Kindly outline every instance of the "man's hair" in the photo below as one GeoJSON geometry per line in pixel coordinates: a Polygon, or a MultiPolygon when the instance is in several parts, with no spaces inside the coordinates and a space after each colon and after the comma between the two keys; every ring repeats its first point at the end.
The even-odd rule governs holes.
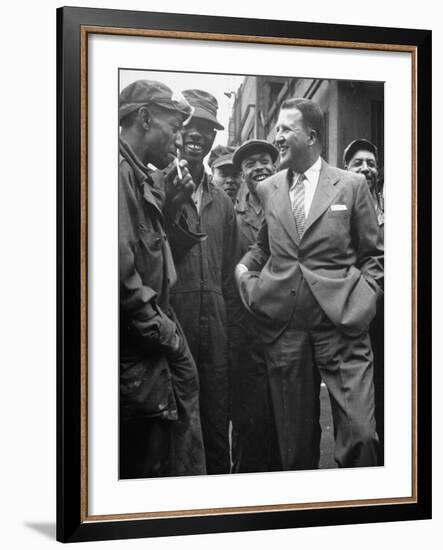
{"type": "Polygon", "coordinates": [[[324,116],[322,111],[317,103],[311,100],[300,98],[292,98],[283,102],[281,106],[281,110],[286,109],[296,109],[300,111],[303,117],[303,121],[306,129],[309,128],[315,131],[317,135],[317,139],[321,147],[323,144],[325,131],[324,116]]]}

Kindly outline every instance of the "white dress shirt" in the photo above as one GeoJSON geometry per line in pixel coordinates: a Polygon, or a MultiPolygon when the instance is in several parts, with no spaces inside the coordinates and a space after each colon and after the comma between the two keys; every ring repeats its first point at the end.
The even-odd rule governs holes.
{"type": "MultiPolygon", "coordinates": [[[[318,182],[320,172],[321,168],[321,157],[319,157],[309,169],[304,172],[305,178],[303,182],[305,190],[304,199],[305,215],[305,219],[307,218],[318,182]]],[[[289,194],[291,202],[291,208],[293,208],[295,191],[295,185],[300,174],[296,172],[294,172],[292,185],[289,190],[289,194]]]]}
{"type": "MultiPolygon", "coordinates": [[[[305,177],[304,181],[305,193],[304,199],[305,213],[305,218],[307,218],[318,182],[321,168],[321,157],[319,157],[309,169],[304,172],[305,177]]],[[[293,182],[289,190],[289,194],[291,203],[291,210],[293,207],[295,188],[295,184],[300,174],[295,172],[294,171],[293,182]]],[[[248,271],[247,267],[243,264],[238,264],[235,271],[235,275],[238,282],[242,274],[248,271]]]]}

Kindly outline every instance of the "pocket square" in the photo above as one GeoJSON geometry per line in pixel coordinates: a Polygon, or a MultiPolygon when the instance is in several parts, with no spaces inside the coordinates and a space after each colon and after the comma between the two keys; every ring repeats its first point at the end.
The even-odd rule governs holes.
{"type": "Polygon", "coordinates": [[[343,211],[347,210],[347,206],[344,204],[333,204],[335,205],[331,205],[331,211],[343,211]]]}

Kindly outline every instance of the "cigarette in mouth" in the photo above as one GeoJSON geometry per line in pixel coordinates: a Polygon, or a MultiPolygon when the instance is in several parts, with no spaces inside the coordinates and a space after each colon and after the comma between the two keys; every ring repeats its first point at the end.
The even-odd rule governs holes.
{"type": "Polygon", "coordinates": [[[176,164],[178,177],[181,181],[182,179],[182,173],[181,168],[179,163],[180,157],[180,151],[178,148],[176,151],[177,155],[176,156],[176,164]]]}

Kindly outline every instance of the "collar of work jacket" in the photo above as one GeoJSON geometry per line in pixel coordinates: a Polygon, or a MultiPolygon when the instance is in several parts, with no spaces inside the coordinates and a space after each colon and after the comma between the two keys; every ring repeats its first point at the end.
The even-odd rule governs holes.
{"type": "Polygon", "coordinates": [[[260,225],[264,215],[263,208],[259,205],[254,204],[251,200],[250,192],[247,192],[242,198],[234,207],[236,213],[240,215],[245,223],[247,223],[258,229],[260,225]]]}
{"type": "Polygon", "coordinates": [[[162,208],[165,201],[165,197],[161,181],[163,175],[161,171],[153,171],[143,164],[137,156],[129,144],[125,140],[120,137],[119,140],[119,151],[120,157],[126,160],[134,171],[134,175],[141,188],[144,199],[149,203],[153,205],[163,218],[162,208]]]}
{"type": "MultiPolygon", "coordinates": [[[[212,175],[204,172],[203,176],[198,188],[194,192],[193,197],[199,192],[201,196],[200,201],[200,208],[196,210],[198,210],[200,214],[207,205],[213,201],[213,193],[214,187],[212,183],[212,175]]],[[[191,197],[190,202],[197,208],[195,204],[193,199],[191,197]]]]}

